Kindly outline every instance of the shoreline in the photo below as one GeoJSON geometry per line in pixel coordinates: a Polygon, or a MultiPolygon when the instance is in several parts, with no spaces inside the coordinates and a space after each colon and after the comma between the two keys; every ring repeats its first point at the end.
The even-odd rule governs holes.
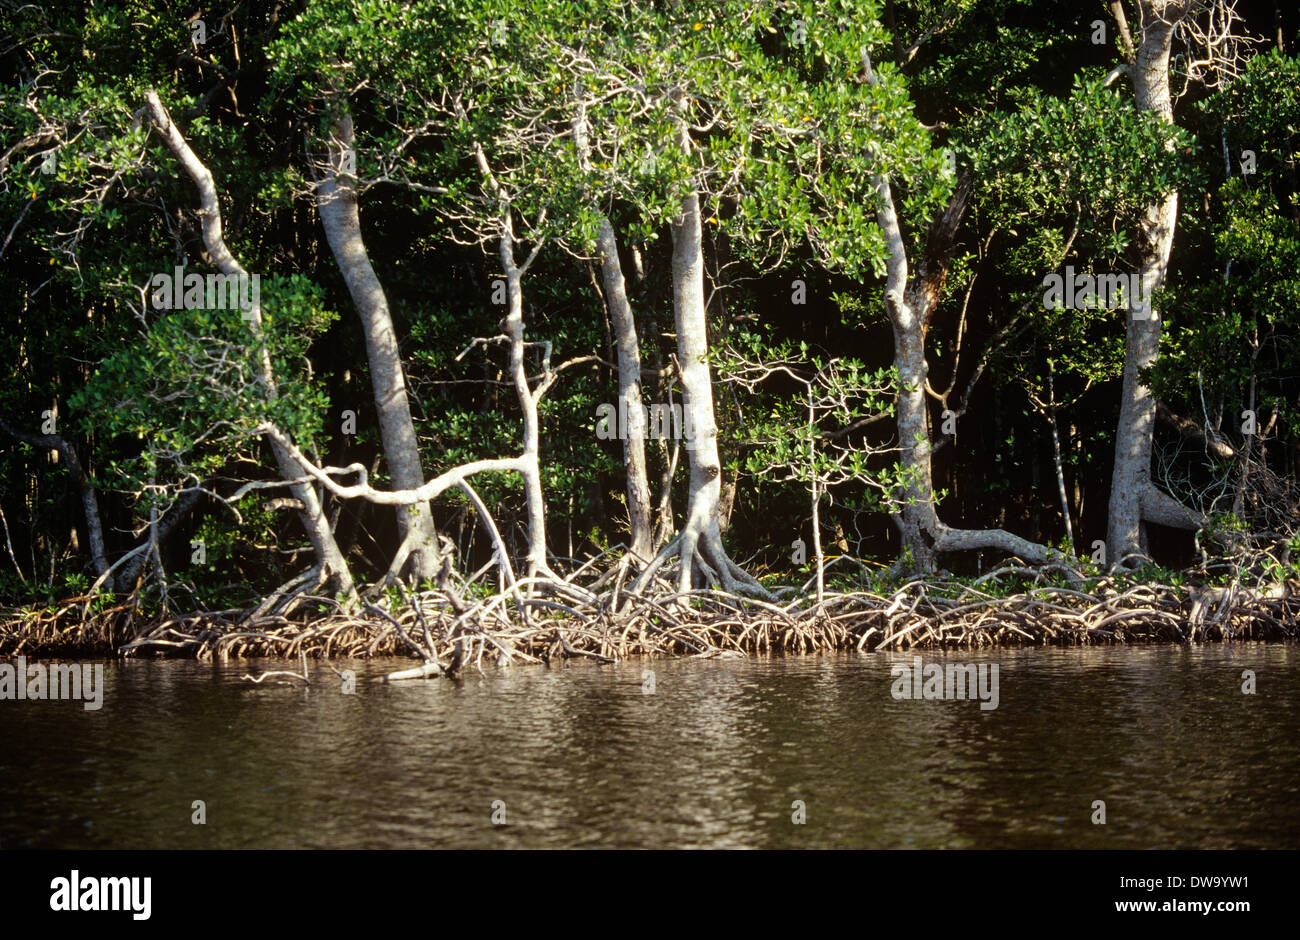
{"type": "Polygon", "coordinates": [[[581,599],[549,590],[548,595],[496,595],[471,606],[454,604],[438,591],[382,599],[348,611],[335,600],[300,595],[290,607],[272,614],[240,609],[205,611],[147,619],[129,603],[90,613],[90,598],[73,598],[54,608],[5,610],[0,616],[0,656],[153,656],[227,660],[257,657],[296,659],[305,653],[323,659],[388,657],[423,660],[427,675],[453,674],[463,665],[491,662],[548,662],[578,657],[607,663],[638,657],[708,657],[845,650],[959,649],[1300,639],[1300,586],[1288,581],[1258,588],[1177,586],[1160,583],[1118,584],[1102,578],[1090,587],[1043,584],[999,596],[970,583],[914,580],[889,593],[834,592],[775,603],[710,591],[634,600],[618,612],[608,596],[581,599]]]}

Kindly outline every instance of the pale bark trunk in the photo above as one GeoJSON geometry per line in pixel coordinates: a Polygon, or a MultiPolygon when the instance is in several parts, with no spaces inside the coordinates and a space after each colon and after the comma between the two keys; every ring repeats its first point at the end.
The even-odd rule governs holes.
{"type": "MultiPolygon", "coordinates": [[[[204,244],[213,262],[225,274],[247,278],[248,274],[231,253],[224,242],[219,204],[212,175],[186,142],[156,94],[150,90],[146,98],[149,118],[199,190],[204,244]]],[[[348,597],[355,597],[355,585],[323,511],[315,489],[310,484],[298,483],[289,488],[302,505],[299,515],[320,565],[334,588],[348,597]]],[[[306,469],[281,443],[272,441],[271,448],[283,480],[295,480],[307,475],[306,469]]],[[[271,399],[278,395],[268,349],[263,344],[259,362],[259,378],[271,399]]],[[[259,306],[255,305],[246,313],[253,336],[260,338],[262,331],[262,314],[259,306]]]]}
{"type": "MultiPolygon", "coordinates": [[[[510,345],[510,371],[523,418],[524,438],[522,454],[511,462],[523,478],[526,500],[528,551],[526,560],[528,577],[547,576],[556,581],[561,580],[550,569],[547,556],[544,497],[540,479],[540,431],[537,403],[553,376],[548,374],[536,393],[529,386],[525,361],[526,344],[524,339],[522,278],[540,251],[541,241],[536,242],[522,265],[516,263],[514,251],[515,236],[509,195],[493,173],[485,152],[477,141],[473,145],[475,159],[487,189],[495,196],[500,214],[497,223],[498,250],[507,289],[507,312],[501,325],[510,345]]],[[[465,117],[464,109],[457,103],[458,115],[465,117]]],[[[549,374],[549,360],[545,366],[549,374]]]]}
{"type": "Polygon", "coordinates": [[[536,396],[529,387],[524,359],[525,348],[522,301],[522,271],[514,260],[513,227],[507,209],[504,215],[504,230],[499,241],[499,254],[506,276],[508,306],[504,326],[510,342],[510,369],[523,417],[524,441],[520,458],[525,489],[528,537],[527,573],[530,578],[550,573],[547,556],[544,500],[540,477],[540,431],[536,396]]]}
{"type": "MultiPolygon", "coordinates": [[[[928,367],[925,355],[925,331],[931,305],[939,295],[947,251],[964,205],[964,194],[959,189],[942,222],[947,234],[937,240],[936,257],[926,257],[926,269],[913,285],[910,281],[906,249],[887,176],[880,174],[873,181],[881,200],[876,216],[887,246],[885,302],[894,332],[896,368],[898,372],[897,419],[901,463],[908,477],[900,495],[903,504],[894,518],[900,529],[904,559],[910,554],[912,571],[925,574],[936,571],[938,553],[993,547],[1038,564],[1060,559],[1061,553],[999,529],[964,530],[950,528],[938,518],[934,501],[930,438],[925,388],[928,367]]],[[[876,80],[864,53],[864,67],[870,82],[876,80]]]]}
{"type": "MultiPolygon", "coordinates": [[[[688,497],[685,520],[678,536],[660,551],[629,589],[638,594],[666,559],[677,553],[680,563],[677,588],[679,592],[691,591],[697,571],[706,583],[715,583],[728,592],[770,596],[766,590],[728,557],[722,542],[719,520],[721,473],[708,354],[708,339],[704,284],[705,275],[699,193],[693,190],[681,198],[679,216],[671,226],[673,244],[672,263],[673,299],[678,361],[683,389],[683,425],[689,468],[688,497]]],[[[677,118],[678,144],[688,153],[692,146],[685,119],[677,118]]],[[[677,108],[684,107],[685,96],[681,89],[674,89],[673,96],[677,108]]]]}
{"type": "MultiPolygon", "coordinates": [[[[1166,276],[1178,211],[1178,194],[1175,190],[1149,206],[1139,227],[1143,253],[1140,267],[1145,307],[1129,304],[1122,389],[1108,512],[1107,553],[1111,564],[1123,564],[1130,555],[1146,555],[1144,520],[1193,530],[1204,524],[1204,517],[1157,490],[1150,478],[1156,402],[1151,390],[1140,382],[1140,372],[1156,363],[1162,326],[1150,299],[1151,292],[1162,285],[1166,276]]],[[[1172,103],[1169,84],[1170,55],[1175,23],[1186,4],[1143,0],[1143,31],[1131,70],[1138,109],[1156,113],[1165,123],[1172,123],[1172,103]]]]}
{"type": "MultiPolygon", "coordinates": [[[[328,241],[361,320],[365,337],[370,375],[384,453],[395,489],[416,489],[425,482],[416,433],[413,425],[398,343],[386,295],[370,261],[361,232],[357,194],[351,181],[340,170],[355,159],[353,122],[345,102],[338,101],[339,113],[334,123],[328,171],[317,185],[317,206],[328,241]]],[[[429,503],[424,502],[397,509],[397,520],[401,546],[390,575],[399,575],[404,570],[419,580],[435,578],[439,565],[437,536],[429,503]]]]}
{"type": "MultiPolygon", "coordinates": [[[[608,217],[600,214],[596,241],[602,258],[601,270],[605,296],[616,341],[619,390],[619,414],[627,419],[618,423],[623,443],[630,531],[630,553],[642,564],[648,563],[654,550],[650,498],[645,449],[646,421],[641,390],[641,359],[635,319],[627,297],[625,280],[620,262],[616,235],[608,217]]],[[[585,104],[580,102],[572,127],[579,165],[586,172],[590,172],[590,151],[585,104]]]]}
{"type": "Polygon", "coordinates": [[[717,448],[711,378],[708,360],[707,326],[704,297],[704,272],[699,197],[693,192],[682,198],[680,218],[672,225],[673,250],[672,269],[675,324],[683,390],[683,426],[690,431],[686,441],[689,467],[687,516],[681,532],[679,591],[691,590],[695,555],[707,530],[717,530],[717,512],[720,495],[720,464],[717,448]]]}
{"type": "Polygon", "coordinates": [[[615,233],[608,219],[602,218],[599,225],[598,242],[602,257],[602,278],[616,341],[620,406],[620,413],[626,415],[623,444],[630,525],[631,553],[643,564],[649,560],[652,553],[651,509],[645,449],[646,421],[641,390],[641,358],[635,321],[627,296],[615,233]]]}
{"type": "MultiPolygon", "coordinates": [[[[885,297],[893,329],[895,354],[894,361],[898,372],[897,423],[901,463],[908,476],[901,495],[903,502],[897,517],[904,556],[910,556],[911,565],[917,572],[930,573],[937,568],[934,534],[939,524],[934,506],[930,438],[924,389],[927,370],[922,329],[915,311],[906,299],[906,263],[904,259],[901,278],[895,274],[893,260],[885,297]]],[[[886,227],[887,238],[891,238],[891,258],[902,257],[903,243],[899,232],[896,252],[890,233],[890,227],[886,227]]],[[[892,199],[879,214],[893,216],[892,199]]],[[[897,232],[897,218],[892,223],[893,232],[897,232]]]]}
{"type": "MultiPolygon", "coordinates": [[[[894,217],[892,226],[882,221],[891,245],[890,277],[886,295],[895,337],[895,364],[899,374],[897,422],[902,464],[910,476],[902,494],[904,504],[895,520],[899,524],[905,554],[910,550],[912,571],[924,574],[935,572],[939,553],[988,548],[998,549],[1039,565],[1062,558],[1059,552],[1000,529],[954,529],[939,520],[934,501],[931,457],[932,451],[924,387],[928,366],[925,358],[923,320],[907,293],[895,290],[896,272],[901,269],[902,283],[906,283],[906,263],[893,260],[903,258],[903,242],[894,217]]],[[[885,182],[886,207],[880,215],[893,216],[894,211],[885,182]]]]}

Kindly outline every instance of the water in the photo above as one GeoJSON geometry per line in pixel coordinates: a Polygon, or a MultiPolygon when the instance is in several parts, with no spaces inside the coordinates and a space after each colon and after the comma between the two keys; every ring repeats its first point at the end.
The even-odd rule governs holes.
{"type": "Polygon", "coordinates": [[[896,701],[891,696],[890,662],[911,662],[913,653],[715,661],[647,661],[472,671],[460,682],[437,680],[382,685],[367,680],[397,667],[391,661],[334,663],[358,672],[357,694],[345,695],[326,665],[311,662],[312,689],[241,682],[243,672],[289,668],[282,663],[127,662],[107,665],[103,709],[86,712],[77,701],[0,701],[0,847],[151,848],[829,847],[834,848],[1296,848],[1300,843],[1300,651],[1291,645],[1233,644],[1198,647],[1003,650],[954,658],[999,665],[999,708],[984,712],[976,701],[896,701]],[[1258,694],[1241,694],[1244,669],[1257,673],[1258,694]],[[1105,800],[1106,825],[1092,824],[1094,800],[1105,800]],[[192,824],[195,800],[206,801],[206,825],[192,824]],[[806,825],[792,824],[795,800],[806,805],[806,825]],[[491,823],[497,800],[504,801],[506,826],[491,823]],[[645,669],[654,670],[655,694],[642,693],[645,669]]]}

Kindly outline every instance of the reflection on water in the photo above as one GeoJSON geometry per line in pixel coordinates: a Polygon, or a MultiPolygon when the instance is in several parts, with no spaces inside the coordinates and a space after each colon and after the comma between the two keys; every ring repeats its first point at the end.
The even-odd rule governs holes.
{"type": "Polygon", "coordinates": [[[342,695],[338,678],[323,664],[310,664],[314,687],[256,686],[238,679],[250,665],[139,661],[108,665],[103,709],[86,712],[78,702],[0,702],[0,847],[119,848],[717,847],[954,848],[1294,848],[1300,845],[1300,659],[1294,646],[1233,644],[1200,647],[1001,651],[957,656],[960,661],[999,663],[1000,707],[981,712],[978,701],[895,701],[891,696],[890,662],[911,662],[913,653],[725,661],[636,661],[613,666],[519,667],[464,678],[385,685],[369,681],[393,667],[391,662],[334,663],[357,671],[357,694],[342,695]],[[1258,694],[1242,695],[1242,670],[1257,672],[1258,694]],[[1092,825],[1093,800],[1105,800],[1107,823],[1092,825]],[[196,799],[206,801],[207,825],[191,824],[196,799]],[[493,802],[504,801],[507,825],[492,825],[493,802]],[[806,825],[791,823],[794,800],[806,804],[806,825]],[[642,694],[645,669],[655,670],[655,694],[642,694]]]}

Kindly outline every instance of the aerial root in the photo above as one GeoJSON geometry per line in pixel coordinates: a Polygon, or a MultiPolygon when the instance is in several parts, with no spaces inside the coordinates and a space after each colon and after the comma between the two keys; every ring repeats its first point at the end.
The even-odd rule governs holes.
{"type": "Polygon", "coordinates": [[[1293,582],[1248,585],[1241,578],[1221,587],[1178,587],[1102,578],[1086,586],[1050,582],[1043,571],[1010,564],[972,582],[914,580],[887,591],[826,591],[822,604],[804,596],[785,602],[754,598],[726,588],[726,562],[702,547],[718,585],[688,592],[671,591],[666,580],[650,579],[653,589],[636,595],[619,578],[601,595],[570,580],[520,579],[501,591],[470,601],[435,590],[384,596],[353,610],[332,599],[303,593],[315,580],[311,571],[283,586],[275,602],[248,609],[197,612],[143,624],[136,604],[121,604],[86,614],[89,598],[72,598],[56,608],[16,611],[0,625],[0,654],[177,655],[225,660],[251,656],[344,658],[403,655],[423,660],[427,675],[445,675],[464,665],[580,659],[606,663],[641,656],[695,656],[944,648],[970,649],[1001,645],[1084,645],[1146,641],[1192,642],[1233,639],[1295,639],[1300,632],[1300,591],[1293,582]]]}

